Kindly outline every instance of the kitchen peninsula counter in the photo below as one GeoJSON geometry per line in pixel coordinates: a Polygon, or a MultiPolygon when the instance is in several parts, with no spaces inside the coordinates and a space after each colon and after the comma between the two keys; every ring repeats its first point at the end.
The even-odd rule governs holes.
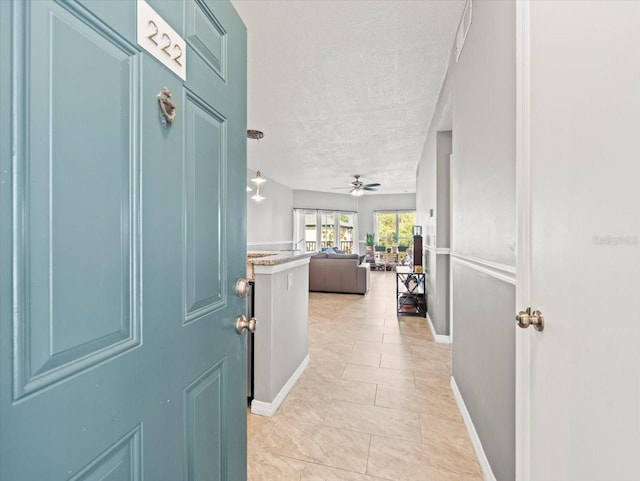
{"type": "Polygon", "coordinates": [[[254,314],[257,321],[254,339],[253,375],[254,379],[253,400],[251,404],[252,413],[269,416],[274,414],[308,364],[308,335],[309,261],[314,252],[288,251],[247,252],[247,277],[254,281],[254,314]]]}
{"type": "Polygon", "coordinates": [[[254,280],[254,266],[273,266],[296,261],[303,259],[307,259],[318,253],[316,252],[290,251],[247,251],[247,278],[250,280],[254,280]]]}

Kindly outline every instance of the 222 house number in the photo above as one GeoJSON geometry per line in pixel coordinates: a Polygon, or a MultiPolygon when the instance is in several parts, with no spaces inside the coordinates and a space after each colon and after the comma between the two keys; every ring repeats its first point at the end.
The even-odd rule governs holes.
{"type": "Polygon", "coordinates": [[[180,59],[183,55],[182,47],[176,43],[174,43],[170,36],[166,33],[160,31],[157,25],[153,20],[149,20],[147,25],[148,29],[146,37],[154,44],[159,47],[162,52],[172,59],[172,61],[181,66],[183,65],[180,59]]]}

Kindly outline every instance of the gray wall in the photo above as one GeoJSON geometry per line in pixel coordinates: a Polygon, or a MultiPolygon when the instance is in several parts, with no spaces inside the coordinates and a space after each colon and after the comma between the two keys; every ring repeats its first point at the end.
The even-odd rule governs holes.
{"type": "MultiPolygon", "coordinates": [[[[250,198],[255,192],[255,184],[249,181],[246,183],[253,188],[253,192],[247,192],[247,238],[248,250],[271,250],[288,249],[292,248],[293,220],[292,214],[293,204],[293,190],[268,178],[267,182],[261,185],[261,194],[267,198],[259,203],[250,198]]],[[[255,171],[247,169],[247,179],[255,177],[255,171]]]]}
{"type": "Polygon", "coordinates": [[[453,207],[451,249],[452,253],[453,311],[453,374],[472,418],[497,481],[512,481],[515,477],[515,361],[514,344],[515,280],[509,279],[508,271],[515,268],[515,8],[514,2],[490,1],[475,1],[473,5],[473,18],[463,51],[455,68],[452,90],[453,161],[451,166],[452,186],[451,199],[453,207]],[[494,271],[495,263],[504,265],[502,279],[481,273],[494,271]]]}
{"type": "Polygon", "coordinates": [[[452,153],[452,132],[450,131],[438,131],[436,137],[437,172],[436,185],[436,247],[445,248],[450,248],[450,156],[452,153]]]}
{"type": "Polygon", "coordinates": [[[453,374],[482,443],[485,452],[497,481],[513,481],[515,477],[515,401],[515,375],[514,370],[515,348],[515,323],[513,319],[514,286],[454,262],[452,266],[454,317],[454,339],[453,374]]]}
{"type": "Polygon", "coordinates": [[[427,310],[437,335],[450,336],[449,283],[450,211],[450,162],[449,157],[452,152],[451,109],[451,87],[455,66],[455,62],[449,67],[426,138],[418,168],[416,202],[418,221],[423,227],[423,232],[425,251],[425,261],[427,268],[427,310]],[[442,249],[436,253],[435,248],[442,249]],[[433,209],[433,216],[429,214],[433,209]]]}
{"type": "Polygon", "coordinates": [[[271,403],[308,354],[308,267],[308,263],[272,274],[261,274],[256,267],[255,282],[255,316],[258,322],[255,334],[254,363],[254,396],[256,400],[271,403]],[[289,275],[293,276],[291,289],[287,288],[289,275]]]}

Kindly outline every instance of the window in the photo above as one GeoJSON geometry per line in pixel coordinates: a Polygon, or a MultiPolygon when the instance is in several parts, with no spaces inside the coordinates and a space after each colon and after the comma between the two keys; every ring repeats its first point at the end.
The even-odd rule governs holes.
{"type": "Polygon", "coordinates": [[[294,209],[294,238],[298,243],[298,248],[302,248],[303,240],[305,251],[315,251],[327,247],[331,247],[343,250],[348,253],[358,252],[357,237],[357,214],[353,212],[317,210],[294,209]]]}
{"type": "Polygon", "coordinates": [[[389,247],[398,245],[405,246],[410,246],[412,242],[412,229],[416,222],[416,218],[415,211],[379,211],[374,213],[375,219],[376,236],[377,244],[389,247]]]}
{"type": "Polygon", "coordinates": [[[339,215],[339,241],[340,243],[338,247],[348,253],[353,253],[357,251],[357,245],[354,245],[355,235],[355,221],[356,213],[351,213],[341,212],[339,215]]]}
{"type": "Polygon", "coordinates": [[[320,212],[319,214],[321,221],[320,237],[321,245],[320,243],[321,248],[334,247],[335,231],[335,212],[320,212]]]}

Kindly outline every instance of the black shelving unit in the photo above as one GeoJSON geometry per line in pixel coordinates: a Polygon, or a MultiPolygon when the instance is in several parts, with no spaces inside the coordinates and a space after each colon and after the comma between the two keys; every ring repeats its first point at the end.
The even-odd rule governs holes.
{"type": "Polygon", "coordinates": [[[425,284],[426,280],[425,273],[409,272],[396,272],[396,284],[397,316],[417,316],[426,317],[427,309],[425,284]]]}

